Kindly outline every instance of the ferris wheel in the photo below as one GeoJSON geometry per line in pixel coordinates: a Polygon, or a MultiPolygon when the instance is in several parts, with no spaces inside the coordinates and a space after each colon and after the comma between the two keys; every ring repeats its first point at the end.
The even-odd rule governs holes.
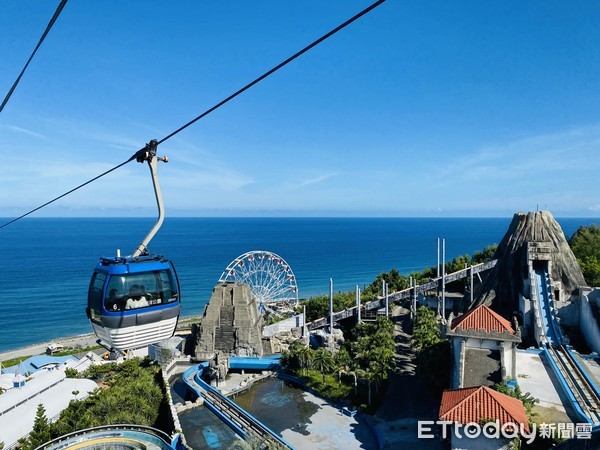
{"type": "Polygon", "coordinates": [[[222,273],[219,282],[234,281],[239,284],[248,284],[253,296],[262,305],[283,302],[298,303],[298,289],[295,276],[291,268],[283,258],[276,254],[268,251],[255,250],[243,254],[234,259],[222,273]]]}

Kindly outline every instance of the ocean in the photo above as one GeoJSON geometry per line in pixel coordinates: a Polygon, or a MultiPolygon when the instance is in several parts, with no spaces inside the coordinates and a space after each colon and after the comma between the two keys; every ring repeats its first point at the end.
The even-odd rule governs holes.
{"type": "MultiPolygon", "coordinates": [[[[335,291],[347,291],[370,284],[379,273],[395,268],[405,275],[435,265],[437,257],[436,238],[446,238],[446,260],[465,254],[470,254],[501,241],[512,218],[501,218],[167,218],[149,247],[152,252],[162,254],[173,261],[180,279],[183,316],[202,315],[214,286],[227,265],[238,256],[252,250],[272,251],[282,257],[291,267],[296,277],[300,298],[329,294],[329,278],[333,278],[335,291]]],[[[132,253],[153,225],[155,218],[25,218],[0,230],[0,293],[0,352],[6,351],[57,338],[92,332],[85,314],[87,290],[92,272],[100,256],[113,256],[119,248],[123,255],[132,253]]],[[[596,219],[557,219],[568,238],[580,226],[600,222],[596,219]]]]}

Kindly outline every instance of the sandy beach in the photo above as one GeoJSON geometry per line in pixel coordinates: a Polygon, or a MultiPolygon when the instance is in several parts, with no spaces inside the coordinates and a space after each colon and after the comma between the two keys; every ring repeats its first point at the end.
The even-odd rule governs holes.
{"type": "Polygon", "coordinates": [[[61,344],[66,347],[79,347],[84,348],[98,345],[96,342],[97,338],[93,333],[81,335],[61,338],[54,340],[40,343],[18,349],[0,353],[0,361],[5,361],[16,358],[25,358],[36,355],[44,354],[48,345],[53,342],[61,344]]]}
{"type": "MultiPolygon", "coordinates": [[[[36,355],[45,354],[47,346],[51,343],[58,343],[64,346],[73,348],[77,347],[84,348],[98,346],[96,334],[90,333],[73,336],[63,337],[31,345],[29,346],[0,353],[0,362],[16,358],[25,358],[36,355]]],[[[177,327],[176,334],[189,332],[191,323],[200,321],[202,317],[196,316],[184,317],[180,319],[177,327]]]]}

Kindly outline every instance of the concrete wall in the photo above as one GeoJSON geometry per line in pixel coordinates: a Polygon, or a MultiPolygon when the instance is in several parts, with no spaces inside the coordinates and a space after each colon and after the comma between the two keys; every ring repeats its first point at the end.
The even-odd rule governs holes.
{"type": "Polygon", "coordinates": [[[501,365],[502,375],[503,381],[509,378],[516,379],[516,345],[515,343],[503,341],[500,346],[501,365]]]}
{"type": "Polygon", "coordinates": [[[485,339],[472,338],[468,338],[466,342],[466,348],[488,349],[493,350],[498,350],[500,346],[500,341],[485,339]]]}
{"type": "Polygon", "coordinates": [[[451,379],[451,383],[450,388],[454,389],[462,387],[463,383],[463,372],[462,368],[464,367],[464,357],[465,339],[458,337],[451,337],[452,351],[452,360],[451,379]]]}
{"type": "Polygon", "coordinates": [[[500,352],[500,362],[503,380],[510,378],[516,379],[516,343],[505,341],[498,341],[489,339],[469,338],[454,336],[449,336],[451,341],[452,355],[451,382],[450,388],[454,389],[464,387],[464,375],[465,353],[467,348],[496,350],[500,352]]]}
{"type": "Polygon", "coordinates": [[[293,328],[298,328],[303,327],[304,323],[304,314],[300,314],[281,321],[264,327],[263,330],[263,336],[268,337],[281,332],[289,332],[293,328]]]}
{"type": "Polygon", "coordinates": [[[519,310],[521,313],[522,319],[522,323],[520,324],[521,332],[523,336],[529,335],[532,333],[534,320],[534,316],[532,303],[530,298],[526,297],[521,293],[519,296],[519,310]]]}
{"type": "Polygon", "coordinates": [[[600,290],[596,289],[591,290],[587,290],[582,289],[580,295],[579,301],[580,305],[580,329],[589,347],[596,353],[600,353],[600,327],[593,313],[591,303],[598,305],[598,298],[600,298],[600,290]]]}

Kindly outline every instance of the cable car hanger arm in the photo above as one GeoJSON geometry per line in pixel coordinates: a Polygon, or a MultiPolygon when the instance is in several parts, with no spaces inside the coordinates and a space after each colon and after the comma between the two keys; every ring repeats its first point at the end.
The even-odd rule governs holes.
{"type": "Polygon", "coordinates": [[[145,160],[148,164],[152,179],[158,211],[158,217],[156,222],[148,234],[140,244],[132,255],[135,258],[149,253],[147,247],[149,243],[161,227],[164,220],[164,206],[157,172],[158,162],[161,161],[167,163],[168,159],[166,156],[162,157],[156,155],[158,140],[151,140],[146,146],[134,155],[137,162],[143,163],[145,160]]]}

